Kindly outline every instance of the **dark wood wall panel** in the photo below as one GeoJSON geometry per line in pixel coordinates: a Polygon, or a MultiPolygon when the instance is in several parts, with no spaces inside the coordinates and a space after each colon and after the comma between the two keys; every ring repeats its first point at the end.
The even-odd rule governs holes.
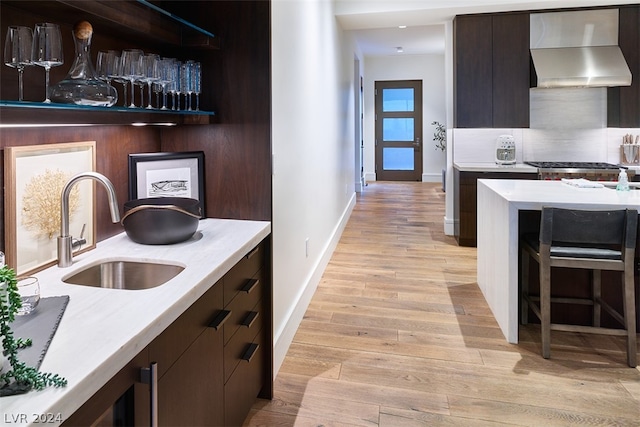
{"type": "MultiPolygon", "coordinates": [[[[209,82],[203,81],[204,90],[215,88],[216,92],[207,97],[213,100],[212,108],[217,112],[217,124],[208,126],[194,126],[162,130],[162,151],[204,150],[205,154],[207,216],[240,219],[271,220],[271,163],[270,118],[271,101],[270,88],[270,4],[265,1],[244,1],[239,2],[181,2],[175,6],[183,16],[197,24],[216,29],[216,35],[222,39],[221,50],[202,58],[203,68],[213,71],[206,76],[209,82]]],[[[169,3],[163,6],[171,9],[169,3]]]]}
{"type": "MultiPolygon", "coordinates": [[[[0,178],[4,189],[4,148],[11,146],[21,146],[86,141],[96,141],[96,170],[109,178],[114,185],[117,194],[121,213],[123,204],[128,198],[128,153],[153,152],[159,151],[160,143],[159,132],[157,128],[144,128],[129,126],[100,126],[94,127],[28,128],[24,129],[10,128],[1,130],[0,135],[0,147],[2,151],[2,162],[0,166],[0,178]]],[[[106,194],[102,186],[97,186],[96,195],[97,225],[97,241],[103,240],[122,231],[122,225],[111,223],[106,194]]],[[[0,212],[2,219],[0,246],[4,252],[5,243],[4,238],[5,225],[4,220],[5,197],[0,205],[0,212]]]]}

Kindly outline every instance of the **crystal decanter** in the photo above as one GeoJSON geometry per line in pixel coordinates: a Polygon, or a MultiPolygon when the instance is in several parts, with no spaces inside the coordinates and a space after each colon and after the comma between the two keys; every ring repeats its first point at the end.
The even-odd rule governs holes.
{"type": "Polygon", "coordinates": [[[86,21],[81,21],[74,25],[73,33],[75,48],[75,59],[70,70],[65,78],[51,88],[51,102],[92,106],[105,106],[110,107],[116,103],[118,96],[115,88],[99,78],[91,62],[90,48],[93,29],[90,23],[86,21]]]}

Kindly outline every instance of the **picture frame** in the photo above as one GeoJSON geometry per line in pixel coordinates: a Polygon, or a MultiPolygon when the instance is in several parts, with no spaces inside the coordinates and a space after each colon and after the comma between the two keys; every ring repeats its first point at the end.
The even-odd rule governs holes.
{"type": "Polygon", "coordinates": [[[158,197],[180,197],[191,198],[199,200],[203,219],[206,215],[205,206],[204,151],[191,151],[185,152],[137,153],[129,154],[129,200],[158,197]]]}
{"type": "MultiPolygon", "coordinates": [[[[55,264],[57,260],[57,239],[61,232],[60,217],[62,188],[74,176],[82,172],[95,171],[96,159],[96,141],[83,141],[40,145],[5,147],[5,253],[7,265],[14,269],[18,276],[24,276],[41,270],[55,264]]],[[[69,229],[72,236],[87,240],[76,253],[84,252],[96,247],[96,238],[95,186],[93,180],[82,180],[73,186],[70,197],[70,214],[69,229]]]]}

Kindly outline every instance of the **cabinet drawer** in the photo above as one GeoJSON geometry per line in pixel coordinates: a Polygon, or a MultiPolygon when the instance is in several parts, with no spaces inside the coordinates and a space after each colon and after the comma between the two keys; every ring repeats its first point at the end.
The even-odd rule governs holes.
{"type": "Polygon", "coordinates": [[[225,322],[223,329],[224,335],[224,342],[226,345],[239,328],[244,326],[248,321],[247,317],[256,305],[262,298],[264,284],[261,270],[253,278],[246,281],[242,291],[236,294],[236,296],[224,309],[230,312],[229,319],[225,322]]]}
{"type": "Polygon", "coordinates": [[[263,263],[265,251],[264,247],[264,243],[261,243],[245,255],[224,277],[224,304],[225,306],[231,302],[238,292],[241,292],[247,281],[255,275],[261,267],[263,263]]]}
{"type": "Polygon", "coordinates": [[[224,390],[225,426],[238,426],[242,425],[263,386],[264,380],[265,351],[269,351],[264,346],[265,341],[261,332],[256,338],[254,343],[258,346],[253,358],[249,362],[244,361],[240,364],[226,384],[224,390]]]}
{"type": "Polygon", "coordinates": [[[158,362],[158,376],[162,377],[166,371],[195,340],[200,334],[206,330],[210,322],[223,310],[222,297],[223,290],[221,281],[219,281],[214,285],[173,323],[149,345],[149,351],[151,362],[158,362]]]}
{"type": "Polygon", "coordinates": [[[241,326],[224,348],[224,372],[225,384],[229,379],[239,364],[246,363],[248,358],[252,355],[251,347],[255,342],[256,337],[262,329],[264,315],[261,305],[263,301],[259,301],[256,305],[245,317],[248,326],[241,326]]]}

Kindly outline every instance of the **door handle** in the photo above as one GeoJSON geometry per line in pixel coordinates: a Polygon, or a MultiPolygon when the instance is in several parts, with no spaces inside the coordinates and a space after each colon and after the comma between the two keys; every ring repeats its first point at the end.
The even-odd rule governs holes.
{"type": "Polygon", "coordinates": [[[150,386],[150,427],[158,427],[158,369],[157,362],[152,362],[148,368],[141,368],[140,372],[141,376],[141,382],[150,386]]]}

